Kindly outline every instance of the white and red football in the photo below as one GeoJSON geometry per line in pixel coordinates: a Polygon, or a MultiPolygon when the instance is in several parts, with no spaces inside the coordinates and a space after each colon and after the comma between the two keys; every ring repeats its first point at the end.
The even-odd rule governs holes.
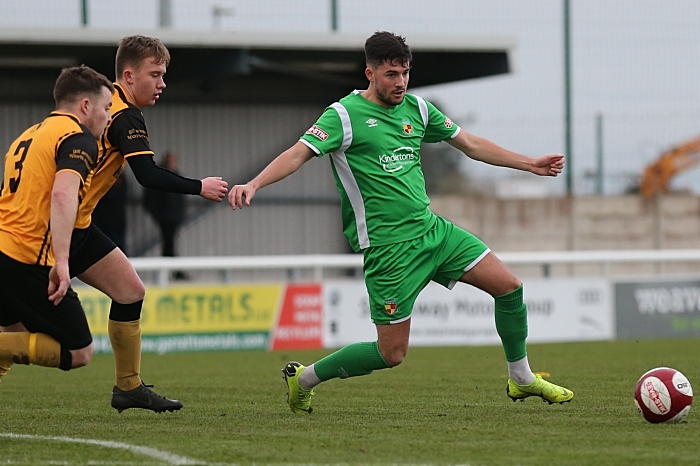
{"type": "Polygon", "coordinates": [[[657,367],[643,374],[637,383],[634,397],[639,411],[646,420],[652,423],[677,423],[682,421],[688,413],[691,407],[693,396],[691,384],[681,372],[669,367],[657,367]]]}

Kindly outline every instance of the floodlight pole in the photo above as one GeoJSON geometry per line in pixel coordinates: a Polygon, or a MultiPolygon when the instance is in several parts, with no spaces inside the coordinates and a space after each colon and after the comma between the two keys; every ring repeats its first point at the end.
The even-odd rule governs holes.
{"type": "Polygon", "coordinates": [[[88,0],[81,0],[81,26],[83,27],[87,27],[88,23],[88,0]]]}
{"type": "Polygon", "coordinates": [[[570,0],[563,0],[564,40],[564,74],[565,108],[565,143],[566,167],[566,187],[567,195],[571,196],[574,192],[573,187],[573,173],[574,169],[572,143],[572,125],[571,92],[571,67],[570,12],[570,0]]]}
{"type": "MultiPolygon", "coordinates": [[[[565,145],[566,167],[565,171],[566,177],[566,192],[569,203],[569,210],[570,214],[569,225],[568,250],[577,250],[576,232],[577,230],[577,221],[574,196],[573,176],[574,170],[572,142],[572,121],[571,98],[571,71],[570,8],[570,0],[563,0],[564,63],[564,84],[565,116],[565,145]]],[[[569,274],[573,276],[574,270],[574,264],[569,264],[569,274]]]]}
{"type": "Polygon", "coordinates": [[[338,0],[330,0],[331,25],[331,28],[332,32],[337,32],[338,28],[338,0]]]}
{"type": "Polygon", "coordinates": [[[603,127],[603,116],[601,112],[596,115],[596,152],[597,160],[596,183],[596,195],[604,195],[604,168],[603,127]]]}
{"type": "Polygon", "coordinates": [[[172,0],[159,0],[159,26],[162,28],[168,28],[172,27],[172,0]]]}

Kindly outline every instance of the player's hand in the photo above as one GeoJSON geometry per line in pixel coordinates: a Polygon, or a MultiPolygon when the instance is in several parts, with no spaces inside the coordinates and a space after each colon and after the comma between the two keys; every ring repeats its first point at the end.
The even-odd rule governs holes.
{"type": "Polygon", "coordinates": [[[542,176],[551,176],[555,177],[563,171],[565,160],[564,155],[560,154],[549,154],[535,159],[535,163],[533,168],[532,173],[542,176]]]}
{"type": "Polygon", "coordinates": [[[208,200],[219,202],[221,202],[226,195],[227,191],[228,183],[220,177],[209,177],[201,180],[202,186],[200,196],[208,200]]]}
{"type": "Polygon", "coordinates": [[[70,276],[68,262],[67,260],[63,261],[57,261],[55,265],[50,270],[49,274],[48,299],[56,306],[59,304],[68,291],[70,284],[70,276]]]}
{"type": "Polygon", "coordinates": [[[243,185],[235,185],[231,190],[228,195],[229,203],[234,211],[237,207],[242,209],[244,205],[249,206],[251,201],[255,194],[256,190],[251,184],[247,184],[243,185]]]}

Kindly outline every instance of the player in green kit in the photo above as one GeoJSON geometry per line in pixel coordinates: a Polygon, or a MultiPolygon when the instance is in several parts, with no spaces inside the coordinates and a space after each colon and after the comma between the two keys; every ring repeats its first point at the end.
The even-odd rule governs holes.
{"type": "Polygon", "coordinates": [[[531,371],[526,353],[527,312],[521,283],[480,239],[430,212],[421,165],[420,143],[446,141],[473,159],[493,165],[528,171],[541,176],[556,176],[563,170],[563,155],[549,155],[533,158],[509,151],[489,141],[466,132],[424,99],[406,93],[413,56],[403,37],[387,32],[376,32],[365,43],[367,90],[354,92],[328,107],[317,121],[294,146],[282,153],[248,184],[234,186],[229,193],[229,201],[233,209],[249,205],[257,190],[287,177],[313,158],[328,154],[341,199],[344,234],[355,250],[363,252],[365,282],[369,294],[372,319],[377,329],[378,341],[351,344],[306,367],[297,362],[290,362],[282,369],[289,390],[288,401],[293,413],[310,414],[314,386],[331,379],[358,376],[399,365],[407,354],[412,309],[417,296],[431,280],[451,289],[458,282],[464,282],[485,291],[495,298],[495,321],[508,364],[507,395],[514,401],[535,395],[550,403],[569,402],[574,392],[545,380],[531,371]]]}

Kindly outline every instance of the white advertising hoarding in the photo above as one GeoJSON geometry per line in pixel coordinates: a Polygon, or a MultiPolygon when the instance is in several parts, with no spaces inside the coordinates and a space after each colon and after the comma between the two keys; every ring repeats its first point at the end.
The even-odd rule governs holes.
{"type": "MultiPolygon", "coordinates": [[[[544,279],[524,281],[525,300],[528,305],[529,342],[551,342],[601,340],[610,340],[614,338],[614,330],[609,281],[602,279],[544,279]]],[[[419,296],[413,308],[410,340],[412,345],[475,345],[500,344],[494,321],[494,300],[487,294],[466,284],[457,284],[452,291],[432,282],[419,296]]],[[[324,286],[324,347],[334,348],[360,341],[376,340],[376,330],[370,319],[368,297],[363,281],[325,281],[324,286]]]]}

